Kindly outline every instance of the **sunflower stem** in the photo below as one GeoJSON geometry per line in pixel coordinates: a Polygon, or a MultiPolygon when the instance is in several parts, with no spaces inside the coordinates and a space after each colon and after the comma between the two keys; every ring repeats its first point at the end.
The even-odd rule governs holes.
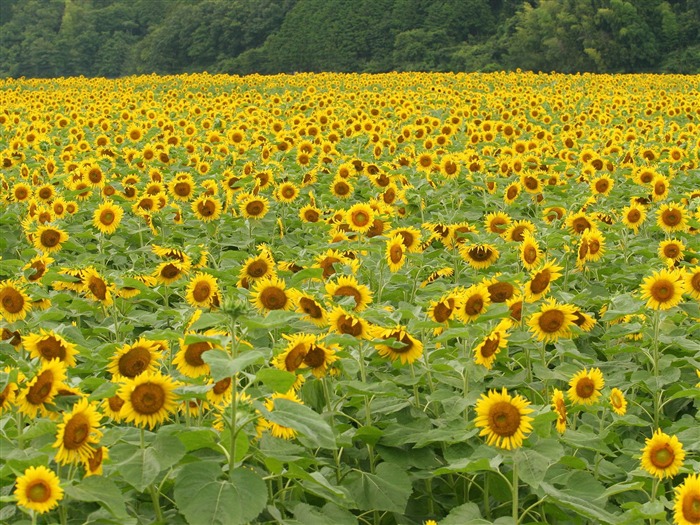
{"type": "Polygon", "coordinates": [[[160,501],[159,492],[155,485],[149,485],[149,490],[151,498],[152,503],[156,517],[157,523],[164,523],[162,510],[160,505],[160,501]]]}
{"type": "MultiPolygon", "coordinates": [[[[231,401],[230,428],[230,437],[229,470],[229,476],[231,476],[235,465],[236,449],[236,442],[237,434],[236,430],[237,408],[237,384],[238,374],[236,373],[231,378],[232,397],[231,401]]],[[[230,325],[231,339],[231,354],[233,359],[235,359],[237,355],[237,324],[236,319],[232,317],[230,325]]]]}
{"type": "Polygon", "coordinates": [[[17,410],[16,415],[17,435],[18,447],[20,450],[24,449],[24,438],[23,433],[24,427],[23,414],[17,410]]]}
{"type": "Polygon", "coordinates": [[[31,519],[31,523],[32,525],[36,525],[37,523],[37,515],[36,511],[32,510],[30,510],[31,519]]]}
{"type": "MultiPolygon", "coordinates": [[[[656,500],[657,496],[658,488],[660,483],[660,479],[656,477],[653,480],[652,486],[652,490],[650,498],[650,503],[652,503],[656,500]]],[[[655,523],[655,518],[651,517],[653,518],[650,518],[650,525],[654,525],[655,523]]]]}
{"type": "Polygon", "coordinates": [[[519,521],[518,510],[519,512],[518,489],[519,480],[518,477],[518,470],[517,463],[515,459],[515,455],[513,455],[513,461],[512,474],[513,478],[512,487],[512,516],[514,525],[518,525],[519,521]]]}
{"type": "MultiPolygon", "coordinates": [[[[335,416],[331,401],[330,390],[328,385],[329,377],[323,377],[321,381],[329,413],[329,422],[332,432],[335,438],[336,433],[335,420],[335,416]]],[[[341,480],[341,468],[339,452],[337,448],[334,448],[333,453],[334,457],[337,483],[339,484],[341,480]]]]}
{"type": "Polygon", "coordinates": [[[416,380],[415,370],[412,362],[410,363],[409,364],[412,378],[413,382],[413,390],[416,407],[420,409],[420,400],[418,386],[415,380],[416,380]]]}
{"type": "Polygon", "coordinates": [[[654,420],[654,429],[659,428],[659,419],[660,413],[662,392],[659,388],[659,341],[660,319],[660,313],[658,309],[654,311],[653,328],[653,370],[655,381],[655,385],[658,390],[654,392],[654,412],[653,416],[654,420]]]}

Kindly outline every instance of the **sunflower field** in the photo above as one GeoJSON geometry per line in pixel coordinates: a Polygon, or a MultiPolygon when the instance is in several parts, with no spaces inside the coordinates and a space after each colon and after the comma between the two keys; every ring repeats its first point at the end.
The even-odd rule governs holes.
{"type": "Polygon", "coordinates": [[[700,518],[700,98],[697,77],[637,75],[510,74],[308,74],[242,77],[198,75],[106,79],[0,80],[0,512],[0,522],[12,524],[397,524],[699,524],[700,518]]]}

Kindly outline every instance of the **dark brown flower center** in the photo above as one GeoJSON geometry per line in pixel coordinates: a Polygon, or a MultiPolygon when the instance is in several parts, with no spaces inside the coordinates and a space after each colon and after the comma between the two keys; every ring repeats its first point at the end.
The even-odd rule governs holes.
{"type": "Polygon", "coordinates": [[[675,226],[679,224],[681,220],[681,215],[678,210],[672,209],[668,209],[663,212],[661,218],[662,222],[667,226],[675,226]]]}
{"type": "Polygon", "coordinates": [[[119,412],[124,404],[124,400],[116,395],[109,398],[108,397],[108,402],[110,409],[111,410],[116,413],[120,413],[119,412]]]}
{"type": "Polygon", "coordinates": [[[466,300],[464,307],[464,311],[467,315],[472,316],[479,315],[477,314],[481,313],[484,307],[484,299],[479,295],[473,295],[466,300]]]}
{"type": "Polygon", "coordinates": [[[90,423],[87,417],[82,414],[76,414],[67,422],[64,428],[63,447],[69,450],[75,450],[81,447],[88,440],[90,433],[90,423]]]}
{"type": "Polygon", "coordinates": [[[483,246],[474,246],[467,251],[468,255],[473,261],[480,262],[488,261],[492,254],[492,250],[490,248],[483,246]]]}
{"type": "Polygon", "coordinates": [[[681,507],[683,518],[692,524],[700,524],[700,495],[696,492],[690,492],[684,496],[681,507]]]}
{"type": "Polygon", "coordinates": [[[149,349],[143,346],[135,346],[121,356],[118,362],[118,366],[119,374],[124,377],[132,378],[136,377],[148,369],[153,357],[149,349]]]}
{"type": "Polygon", "coordinates": [[[488,289],[492,302],[497,303],[502,303],[506,301],[512,297],[515,292],[515,288],[512,284],[505,282],[497,282],[488,286],[488,289]]]}
{"type": "Polygon", "coordinates": [[[257,200],[253,200],[246,204],[246,212],[250,215],[254,217],[261,215],[264,210],[264,205],[262,201],[257,200]]]}
{"type": "Polygon", "coordinates": [[[201,342],[193,343],[187,346],[186,351],[185,349],[184,359],[187,364],[193,367],[199,367],[204,365],[205,363],[202,358],[202,354],[212,348],[212,346],[209,342],[203,341],[201,342]]]}
{"type": "Polygon", "coordinates": [[[321,347],[317,345],[312,345],[308,352],[304,358],[303,363],[312,368],[317,368],[323,366],[325,362],[326,358],[326,351],[321,347]]]}
{"type": "Polygon", "coordinates": [[[659,447],[652,450],[649,457],[652,464],[656,467],[660,469],[664,469],[668,467],[673,463],[675,459],[675,455],[673,450],[668,443],[664,443],[659,447]]]}
{"type": "Polygon", "coordinates": [[[231,386],[232,381],[230,377],[226,377],[221,380],[216,382],[212,390],[216,395],[221,395],[228,390],[231,386]]]}
{"type": "Polygon", "coordinates": [[[547,333],[555,333],[564,326],[566,319],[565,315],[562,311],[554,309],[545,311],[540,317],[538,323],[541,330],[547,333]]]}
{"type": "Polygon", "coordinates": [[[581,234],[587,229],[591,229],[592,227],[591,223],[584,217],[578,217],[572,221],[572,226],[575,232],[581,234]]]}
{"type": "Polygon", "coordinates": [[[50,336],[43,339],[37,343],[37,350],[45,359],[50,360],[54,358],[59,358],[62,362],[66,357],[66,349],[61,342],[53,336],[50,336]]]}
{"type": "Polygon", "coordinates": [[[262,290],[259,297],[262,304],[266,309],[271,310],[283,309],[287,305],[288,298],[284,290],[273,286],[268,286],[262,290]]]}
{"type": "Polygon", "coordinates": [[[54,379],[53,373],[49,370],[46,370],[38,376],[34,385],[29,388],[26,398],[32,405],[39,405],[45,402],[52,392],[54,379]]]}
{"type": "Polygon", "coordinates": [[[650,289],[650,293],[652,298],[659,302],[665,302],[673,298],[675,289],[674,284],[670,281],[666,279],[660,279],[653,283],[650,289]]]}
{"type": "Polygon", "coordinates": [[[34,503],[42,503],[50,499],[51,495],[51,488],[49,484],[45,481],[40,479],[32,482],[26,489],[25,493],[28,500],[34,503]]]}
{"type": "Polygon", "coordinates": [[[523,251],[523,257],[524,261],[528,264],[533,264],[537,259],[538,253],[537,248],[533,245],[528,244],[523,251]]]}
{"type": "Polygon", "coordinates": [[[337,328],[340,333],[347,334],[357,337],[362,334],[362,324],[358,322],[351,316],[340,315],[337,321],[337,328]]]}
{"type": "Polygon", "coordinates": [[[192,296],[196,302],[203,302],[211,297],[211,287],[209,283],[205,281],[198,281],[193,289],[192,296]]]}
{"type": "Polygon", "coordinates": [[[357,210],[359,211],[354,211],[351,215],[351,221],[354,225],[358,227],[362,227],[366,226],[369,222],[369,214],[361,210],[357,210]]]}
{"type": "Polygon", "coordinates": [[[294,372],[304,361],[304,359],[308,351],[307,344],[301,343],[292,348],[289,352],[285,358],[285,366],[286,370],[290,372],[294,372]]]}
{"type": "Polygon", "coordinates": [[[175,184],[174,189],[175,194],[181,197],[186,197],[190,195],[192,191],[192,186],[187,182],[179,182],[175,184]]]}
{"type": "Polygon", "coordinates": [[[319,221],[320,216],[319,214],[316,210],[312,209],[308,209],[304,211],[304,219],[308,222],[314,223],[319,221]]]}
{"type": "Polygon", "coordinates": [[[41,232],[40,239],[41,245],[47,248],[52,248],[58,245],[61,237],[59,232],[55,230],[51,229],[47,229],[41,232]]]}
{"type": "Polygon", "coordinates": [[[91,292],[98,300],[103,301],[106,299],[107,287],[104,281],[98,277],[92,276],[88,284],[88,288],[91,292]]]}
{"type": "Polygon", "coordinates": [[[144,383],[137,386],[132,392],[130,397],[131,403],[135,412],[140,415],[148,415],[153,414],[162,409],[165,404],[166,394],[164,390],[160,385],[153,383],[144,383]]]}
{"type": "Polygon", "coordinates": [[[113,211],[108,209],[102,211],[99,217],[99,222],[105,226],[109,226],[114,222],[116,217],[113,211]]]}
{"type": "Polygon", "coordinates": [[[15,314],[23,310],[25,302],[23,297],[21,293],[13,288],[9,287],[4,289],[1,293],[2,297],[2,305],[5,310],[11,314],[15,314]]]}
{"type": "Polygon", "coordinates": [[[210,199],[206,199],[198,203],[197,208],[200,215],[204,217],[209,217],[213,216],[216,212],[216,205],[214,201],[210,199]]]}
{"type": "Polygon", "coordinates": [[[596,390],[594,381],[587,377],[583,377],[577,381],[575,388],[576,393],[578,397],[584,400],[590,398],[594,394],[596,390]]]}
{"type": "Polygon", "coordinates": [[[315,319],[322,318],[323,312],[319,305],[313,300],[305,297],[303,297],[299,300],[299,304],[303,311],[311,317],[311,318],[315,319]]]}
{"type": "Polygon", "coordinates": [[[497,333],[491,337],[487,337],[482,344],[480,349],[480,353],[484,358],[488,358],[495,354],[499,347],[500,337],[497,333]]]}
{"type": "Polygon", "coordinates": [[[93,472],[97,471],[101,465],[103,460],[103,447],[99,447],[98,449],[94,450],[88,459],[88,466],[90,471],[93,472]]]}
{"type": "Polygon", "coordinates": [[[545,291],[548,287],[551,281],[551,273],[549,269],[543,269],[537,273],[530,283],[530,289],[533,294],[539,294],[545,291]]]}
{"type": "Polygon", "coordinates": [[[492,406],[489,410],[488,416],[489,428],[495,434],[502,437],[509,437],[514,435],[517,431],[520,425],[521,417],[519,410],[510,403],[503,401],[499,401],[492,406]]]}

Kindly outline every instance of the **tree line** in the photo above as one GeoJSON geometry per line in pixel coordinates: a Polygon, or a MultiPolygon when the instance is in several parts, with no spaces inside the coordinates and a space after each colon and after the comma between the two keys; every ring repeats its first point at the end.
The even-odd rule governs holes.
{"type": "Polygon", "coordinates": [[[627,72],[700,73],[700,0],[0,0],[0,77],[119,76],[150,73],[171,74],[200,72],[237,74],[311,72],[462,71],[532,70],[538,71],[622,73],[627,72]]]}

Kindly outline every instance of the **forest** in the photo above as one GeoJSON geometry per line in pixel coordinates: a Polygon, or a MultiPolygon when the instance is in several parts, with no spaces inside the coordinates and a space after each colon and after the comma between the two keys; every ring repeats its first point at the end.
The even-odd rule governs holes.
{"type": "Polygon", "coordinates": [[[229,74],[316,72],[460,71],[487,72],[506,70],[612,73],[646,72],[695,74],[700,71],[700,0],[233,0],[0,0],[0,78],[77,76],[114,78],[138,74],[224,73],[229,74]]]}

